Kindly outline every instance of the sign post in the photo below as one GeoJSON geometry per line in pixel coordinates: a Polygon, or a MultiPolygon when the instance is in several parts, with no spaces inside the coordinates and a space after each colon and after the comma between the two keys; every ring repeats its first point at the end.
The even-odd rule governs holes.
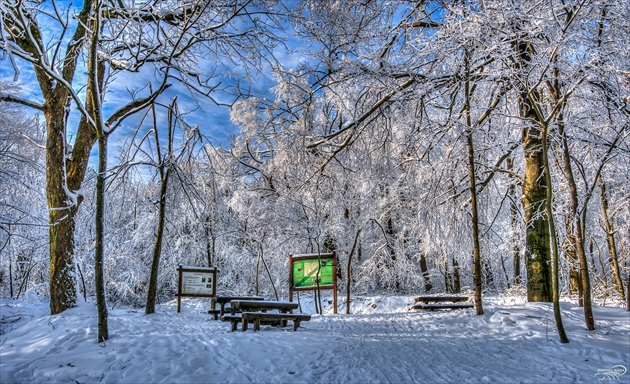
{"type": "Polygon", "coordinates": [[[335,252],[324,254],[289,255],[290,259],[289,266],[289,301],[293,302],[293,292],[297,291],[333,289],[334,314],[337,314],[337,257],[335,252]]]}
{"type": "Polygon", "coordinates": [[[181,307],[181,297],[206,297],[210,298],[216,296],[216,277],[218,271],[216,267],[209,268],[185,266],[180,265],[178,269],[179,278],[178,289],[178,300],[177,311],[179,314],[181,307]]]}

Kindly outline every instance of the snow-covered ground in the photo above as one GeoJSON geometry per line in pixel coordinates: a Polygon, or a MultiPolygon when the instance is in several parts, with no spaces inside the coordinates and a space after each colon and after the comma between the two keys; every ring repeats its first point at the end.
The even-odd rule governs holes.
{"type": "MultiPolygon", "coordinates": [[[[413,296],[364,296],[355,298],[351,315],[314,315],[311,321],[302,323],[298,331],[265,326],[258,332],[229,332],[229,324],[214,320],[207,314],[209,299],[183,299],[181,313],[176,313],[176,300],[159,306],[155,315],[145,316],[142,310],[126,309],[110,310],[109,322],[110,340],[96,344],[96,310],[93,304],[85,304],[56,316],[48,316],[47,303],[34,304],[18,301],[0,301],[0,383],[232,383],[559,383],[630,382],[630,313],[619,307],[594,307],[597,329],[592,332],[584,330],[582,309],[569,301],[562,304],[564,322],[571,342],[567,344],[558,343],[550,304],[528,303],[516,297],[488,297],[484,299],[485,315],[477,316],[473,309],[429,312],[413,312],[408,310],[413,301],[413,296]]],[[[313,301],[302,296],[301,302],[306,312],[313,312],[313,301]]],[[[326,305],[325,312],[332,313],[331,305],[326,305]]]]}

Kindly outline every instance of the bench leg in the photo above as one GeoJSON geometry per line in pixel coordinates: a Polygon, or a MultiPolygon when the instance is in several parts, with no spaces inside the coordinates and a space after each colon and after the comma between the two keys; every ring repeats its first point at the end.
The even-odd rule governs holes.
{"type": "Polygon", "coordinates": [[[231,323],[231,332],[232,332],[236,331],[237,327],[237,322],[236,320],[232,320],[231,323]]]}
{"type": "Polygon", "coordinates": [[[281,319],[280,322],[279,326],[282,328],[286,327],[287,323],[287,320],[283,319],[281,319]]]}
{"type": "Polygon", "coordinates": [[[293,321],[293,331],[297,331],[297,328],[298,330],[300,324],[300,320],[297,320],[297,319],[293,321]]]}
{"type": "Polygon", "coordinates": [[[242,319],[242,332],[245,332],[247,330],[248,326],[248,321],[246,319],[242,319]]]}
{"type": "Polygon", "coordinates": [[[254,322],[254,331],[258,331],[260,330],[260,326],[261,320],[259,319],[255,319],[254,322]]]}

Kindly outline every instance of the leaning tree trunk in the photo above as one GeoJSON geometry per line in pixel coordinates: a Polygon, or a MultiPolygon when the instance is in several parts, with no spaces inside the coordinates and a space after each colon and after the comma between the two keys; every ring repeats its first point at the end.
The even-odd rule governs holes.
{"type": "Polygon", "coordinates": [[[562,137],[562,147],[565,172],[569,188],[570,201],[569,208],[569,218],[570,224],[567,229],[571,231],[570,235],[574,243],[575,249],[578,257],[580,268],[579,279],[580,277],[580,287],[582,290],[582,298],[586,326],[588,330],[595,330],[595,325],[592,307],[591,288],[588,264],[584,244],[585,236],[581,219],[578,209],[579,204],[578,197],[578,189],[572,169],[570,154],[567,141],[564,132],[564,124],[562,112],[558,117],[558,129],[559,133],[562,137]]]}
{"type": "Polygon", "coordinates": [[[145,313],[147,315],[155,313],[155,304],[157,297],[158,275],[161,256],[162,244],[165,227],[166,204],[169,178],[171,169],[171,158],[173,154],[173,148],[174,112],[177,97],[175,97],[168,111],[167,134],[167,146],[168,152],[163,158],[161,150],[161,143],[159,137],[159,130],[157,126],[157,119],[154,105],[152,109],[153,119],[153,132],[155,140],[156,152],[158,160],[158,171],[161,183],[158,204],[158,220],[156,234],[156,241],[154,247],[153,257],[150,275],[145,313]]]}
{"type": "Polygon", "coordinates": [[[555,221],[553,215],[553,193],[552,182],[548,158],[547,139],[548,128],[547,124],[542,124],[541,129],[542,146],[541,149],[544,169],[545,179],[547,187],[545,203],[545,209],[548,220],[549,230],[551,237],[551,249],[553,257],[553,272],[552,281],[553,309],[558,335],[562,343],[568,343],[569,341],[565,331],[561,314],[560,303],[559,272],[559,256],[556,233],[555,221]]]}
{"type": "Polygon", "coordinates": [[[145,310],[145,314],[147,315],[155,313],[155,306],[157,295],[158,276],[162,245],[164,231],[165,221],[166,202],[168,185],[169,173],[167,168],[162,178],[159,199],[159,203],[158,222],[156,234],[156,241],[154,247],[153,257],[149,283],[147,301],[145,310]]]}
{"type": "MultiPolygon", "coordinates": [[[[610,220],[608,213],[608,200],[606,194],[606,189],[605,184],[600,177],[600,199],[604,224],[604,228],[606,231],[607,244],[609,252],[610,267],[613,274],[613,281],[615,288],[620,295],[621,299],[625,300],[625,294],[622,281],[615,238],[615,232],[612,220],[610,220]]],[[[630,292],[628,292],[629,296],[630,292]]]]}

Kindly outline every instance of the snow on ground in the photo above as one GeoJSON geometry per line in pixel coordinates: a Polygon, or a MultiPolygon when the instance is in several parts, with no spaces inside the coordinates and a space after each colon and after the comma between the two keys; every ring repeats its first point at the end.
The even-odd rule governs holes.
{"type": "MultiPolygon", "coordinates": [[[[333,315],[331,305],[326,303],[325,315],[315,315],[295,332],[289,327],[285,329],[263,326],[260,332],[246,331],[229,332],[230,324],[212,320],[208,313],[209,299],[182,299],[182,313],[176,313],[176,300],[159,306],[155,315],[146,316],[138,309],[110,309],[109,323],[110,341],[96,344],[96,310],[93,304],[85,304],[55,316],[48,316],[47,303],[32,304],[20,301],[0,301],[0,383],[259,383],[559,383],[630,382],[630,312],[618,307],[594,307],[597,330],[589,332],[584,329],[582,309],[570,302],[562,302],[563,318],[571,343],[559,344],[554,325],[551,304],[526,302],[514,297],[489,297],[484,299],[485,314],[478,317],[473,309],[427,312],[408,311],[414,296],[364,296],[353,299],[352,315],[333,315]]],[[[306,312],[314,312],[313,299],[303,296],[300,301],[306,312]]],[[[345,303],[339,303],[340,313],[345,312],[345,303]]]]}

